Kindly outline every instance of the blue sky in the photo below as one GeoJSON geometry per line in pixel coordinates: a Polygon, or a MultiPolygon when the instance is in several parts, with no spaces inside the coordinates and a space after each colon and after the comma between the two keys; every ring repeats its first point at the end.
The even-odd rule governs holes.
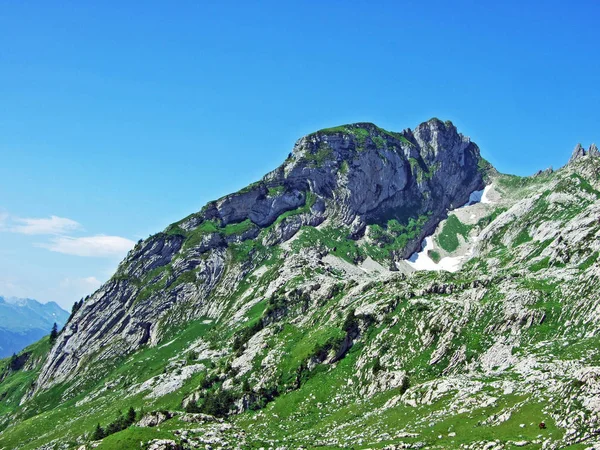
{"type": "Polygon", "coordinates": [[[600,142],[600,2],[594,1],[555,2],[342,1],[268,2],[31,2],[2,2],[0,16],[0,294],[33,297],[43,301],[54,300],[66,307],[110,277],[133,241],[160,230],[210,201],[256,180],[283,161],[297,138],[317,129],[357,121],[370,121],[390,130],[402,130],[435,116],[450,121],[479,145],[483,153],[500,171],[527,175],[541,168],[563,166],[576,143],[600,142]]]}

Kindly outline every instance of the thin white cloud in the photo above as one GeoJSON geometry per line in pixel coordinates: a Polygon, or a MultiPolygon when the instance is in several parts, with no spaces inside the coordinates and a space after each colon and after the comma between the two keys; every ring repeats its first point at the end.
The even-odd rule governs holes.
{"type": "Polygon", "coordinates": [[[9,214],[8,214],[4,212],[0,211],[0,231],[6,231],[8,219],[9,219],[9,214]]]}
{"type": "Polygon", "coordinates": [[[94,276],[87,277],[77,277],[73,278],[69,277],[60,281],[59,287],[56,291],[55,297],[71,301],[63,301],[70,307],[72,304],[72,299],[77,300],[93,293],[102,285],[102,282],[94,276]]]}
{"type": "Polygon", "coordinates": [[[95,235],[97,236],[81,237],[57,236],[48,243],[37,244],[37,246],[47,249],[51,251],[65,254],[88,257],[100,257],[123,256],[133,247],[135,243],[128,239],[117,236],[95,235]]]}
{"type": "Polygon", "coordinates": [[[76,278],[67,278],[63,279],[60,283],[61,288],[82,287],[89,288],[93,289],[99,287],[102,283],[94,276],[88,276],[90,277],[76,278]]]}
{"type": "MultiPolygon", "coordinates": [[[[10,217],[10,221],[15,224],[6,228],[12,232],[29,235],[62,235],[81,228],[81,225],[77,222],[73,220],[52,215],[48,218],[28,218],[10,217]]],[[[0,216],[0,223],[4,223],[8,220],[8,216],[5,216],[4,219],[0,216]]]]}

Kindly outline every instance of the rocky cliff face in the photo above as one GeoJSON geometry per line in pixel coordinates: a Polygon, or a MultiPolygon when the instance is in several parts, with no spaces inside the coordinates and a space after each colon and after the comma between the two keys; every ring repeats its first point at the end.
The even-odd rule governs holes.
{"type": "Polygon", "coordinates": [[[89,367],[90,356],[100,360],[116,358],[133,351],[150,341],[156,343],[169,324],[182,323],[198,317],[219,318],[225,308],[224,293],[235,291],[237,284],[259,261],[251,255],[237,261],[226,251],[230,246],[252,241],[271,248],[292,238],[304,226],[317,226],[326,221],[339,227],[348,226],[348,237],[359,240],[368,224],[384,224],[392,218],[402,223],[420,216],[426,217],[421,229],[405,246],[392,254],[392,258],[405,258],[417,249],[424,235],[430,233],[449,210],[467,202],[471,193],[484,186],[479,149],[450,123],[433,119],[415,128],[399,133],[388,132],[368,123],[355,124],[322,131],[304,137],[297,142],[289,158],[278,168],[253,185],[206,205],[201,211],[138,244],[121,264],[115,276],[91,297],[62,333],[41,373],[36,389],[42,390],[71,378],[80,370],[89,367]]]}

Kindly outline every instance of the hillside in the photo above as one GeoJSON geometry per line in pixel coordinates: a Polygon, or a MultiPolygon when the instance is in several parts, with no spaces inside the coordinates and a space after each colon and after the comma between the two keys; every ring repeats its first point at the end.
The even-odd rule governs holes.
{"type": "Polygon", "coordinates": [[[55,321],[61,327],[70,315],[52,301],[44,304],[32,299],[6,298],[0,296],[0,358],[5,358],[35,342],[44,336],[49,334],[55,321]]]}
{"type": "Polygon", "coordinates": [[[51,348],[45,339],[26,350],[15,365],[6,360],[0,368],[0,449],[99,448],[390,448],[590,448],[598,444],[600,371],[599,360],[598,256],[600,249],[600,159],[594,145],[587,151],[577,147],[569,164],[557,171],[548,170],[527,178],[499,174],[480,155],[478,147],[449,123],[434,119],[396,134],[365,122],[323,130],[301,138],[283,164],[258,182],[218,200],[135,246],[110,280],[82,305],[51,348]],[[138,418],[114,421],[131,407],[138,418]],[[94,442],[97,423],[110,435],[94,442]]]}

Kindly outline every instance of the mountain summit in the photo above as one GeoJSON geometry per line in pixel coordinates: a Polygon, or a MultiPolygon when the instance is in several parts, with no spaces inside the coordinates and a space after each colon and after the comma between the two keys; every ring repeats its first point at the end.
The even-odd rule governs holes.
{"type": "MultiPolygon", "coordinates": [[[[156,343],[164,333],[163,319],[179,322],[205,316],[217,319],[226,307],[226,303],[213,298],[220,290],[231,290],[262,260],[292,238],[305,226],[320,227],[326,223],[352,245],[363,236],[368,225],[386,225],[390,219],[405,225],[412,219],[420,223],[405,241],[391,244],[383,262],[387,266],[410,255],[418,248],[423,237],[431,233],[450,209],[468,202],[471,193],[484,187],[484,163],[476,145],[459,133],[452,123],[433,119],[415,128],[399,133],[388,132],[370,123],[360,123],[322,130],[301,138],[295,145],[290,157],[278,168],[259,181],[238,192],[209,203],[200,211],[138,244],[121,264],[115,276],[92,297],[66,329],[43,369],[38,389],[69,379],[79,371],[87,355],[100,353],[97,357],[128,353],[149,342],[156,343]],[[172,314],[179,307],[188,310],[183,317],[172,314]]],[[[367,255],[357,250],[343,256],[354,264],[362,261],[367,255]]]]}
{"type": "Polygon", "coordinates": [[[134,246],[111,279],[81,304],[54,343],[46,337],[0,367],[0,448],[146,448],[150,449],[213,448],[511,448],[525,446],[547,449],[599,445],[600,407],[596,397],[600,389],[600,301],[598,297],[600,241],[600,163],[595,146],[585,153],[582,147],[565,167],[522,178],[498,173],[481,157],[478,147],[448,122],[432,119],[412,129],[392,133],[366,122],[321,130],[299,139],[282,165],[248,187],[217,200],[134,246]]]}
{"type": "Polygon", "coordinates": [[[597,147],[594,143],[590,145],[589,149],[586,151],[580,143],[574,148],[571,158],[570,157],[569,163],[573,163],[573,162],[586,156],[595,157],[600,156],[600,153],[597,147]]]}

